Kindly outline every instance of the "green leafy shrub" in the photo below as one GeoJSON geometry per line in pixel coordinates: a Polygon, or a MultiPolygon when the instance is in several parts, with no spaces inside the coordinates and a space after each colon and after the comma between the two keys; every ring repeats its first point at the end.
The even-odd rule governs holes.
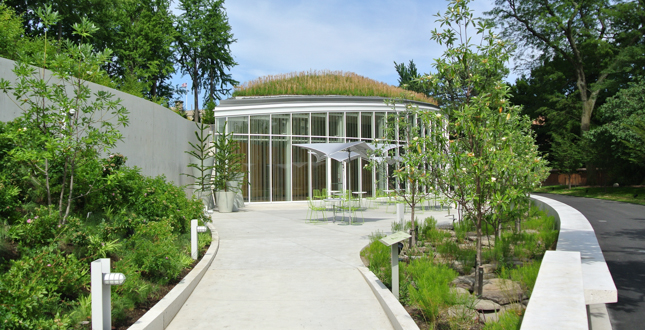
{"type": "Polygon", "coordinates": [[[66,255],[52,246],[47,246],[35,251],[32,255],[26,255],[18,260],[12,262],[12,266],[8,272],[0,276],[0,317],[5,320],[4,329],[67,329],[71,327],[69,318],[60,314],[74,304],[80,293],[88,291],[89,278],[88,274],[89,266],[84,262],[79,261],[74,255],[66,255]]]}
{"type": "Polygon", "coordinates": [[[61,233],[63,229],[59,222],[60,217],[58,212],[54,211],[50,213],[45,206],[36,208],[35,212],[26,215],[11,227],[9,232],[10,236],[24,248],[35,248],[52,243],[57,236],[61,233]]]}
{"type": "Polygon", "coordinates": [[[370,243],[366,248],[361,251],[361,255],[369,261],[369,270],[373,272],[388,288],[391,288],[391,248],[378,241],[385,236],[382,232],[377,232],[377,233],[370,235],[370,243]]]}
{"type": "Polygon", "coordinates": [[[140,226],[136,229],[136,233],[132,236],[129,256],[140,270],[143,277],[149,279],[154,280],[158,283],[165,284],[177,278],[181,271],[185,267],[184,260],[180,256],[182,252],[175,242],[175,237],[172,233],[173,229],[169,221],[151,222],[140,226]]]}

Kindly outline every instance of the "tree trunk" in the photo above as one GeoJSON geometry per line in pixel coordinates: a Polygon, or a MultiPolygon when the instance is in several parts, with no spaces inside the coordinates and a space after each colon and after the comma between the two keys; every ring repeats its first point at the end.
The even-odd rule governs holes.
{"type": "Polygon", "coordinates": [[[199,88],[198,79],[197,58],[194,59],[193,76],[193,82],[194,104],[194,121],[196,122],[200,122],[199,105],[198,106],[199,100],[198,101],[199,94],[198,90],[199,88]]]}

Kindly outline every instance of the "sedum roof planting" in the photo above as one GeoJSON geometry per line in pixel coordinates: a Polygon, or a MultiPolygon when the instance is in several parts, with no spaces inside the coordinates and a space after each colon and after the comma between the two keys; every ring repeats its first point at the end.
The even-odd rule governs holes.
{"type": "Polygon", "coordinates": [[[233,97],[252,96],[306,95],[332,95],[355,96],[371,96],[391,98],[400,98],[438,105],[435,100],[423,94],[406,90],[364,77],[351,72],[335,71],[310,71],[304,72],[265,76],[245,83],[240,86],[236,86],[233,97]]]}

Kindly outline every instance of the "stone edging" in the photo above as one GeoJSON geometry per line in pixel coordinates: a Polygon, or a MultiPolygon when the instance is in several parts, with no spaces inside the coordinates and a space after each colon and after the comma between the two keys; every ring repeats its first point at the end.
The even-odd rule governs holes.
{"type": "Polygon", "coordinates": [[[207,224],[211,232],[212,236],[211,245],[199,263],[167,294],[156,304],[127,330],[162,330],[166,328],[179,311],[212,263],[218,251],[219,245],[219,236],[211,222],[207,224]]]}
{"type": "Polygon", "coordinates": [[[363,276],[365,280],[369,285],[384,310],[395,330],[419,330],[419,328],[411,317],[400,303],[386,286],[377,278],[375,274],[370,271],[365,267],[357,267],[359,271],[363,276]]]}

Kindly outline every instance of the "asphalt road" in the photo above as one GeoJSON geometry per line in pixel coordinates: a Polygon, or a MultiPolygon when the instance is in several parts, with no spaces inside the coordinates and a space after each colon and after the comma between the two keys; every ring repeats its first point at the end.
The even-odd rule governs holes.
{"type": "Polygon", "coordinates": [[[645,329],[645,206],[589,198],[575,197],[551,194],[538,194],[564,203],[578,210],[588,219],[595,231],[599,243],[615,283],[618,290],[618,302],[614,304],[607,304],[608,310],[613,330],[645,329]]]}

